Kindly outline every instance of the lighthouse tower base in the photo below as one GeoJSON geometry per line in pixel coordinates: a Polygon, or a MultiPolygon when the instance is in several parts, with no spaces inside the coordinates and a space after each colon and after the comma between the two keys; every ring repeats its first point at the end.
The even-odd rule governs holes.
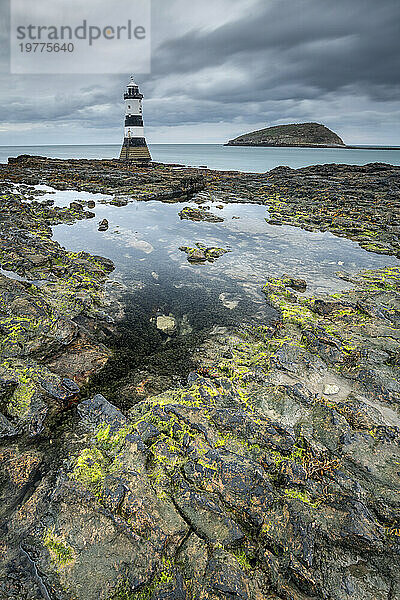
{"type": "Polygon", "coordinates": [[[147,162],[151,161],[151,155],[144,139],[141,145],[137,145],[137,140],[135,140],[136,144],[132,144],[133,140],[131,139],[125,139],[123,144],[121,150],[119,158],[121,160],[128,161],[147,162]]]}
{"type": "Polygon", "coordinates": [[[123,144],[121,150],[119,159],[128,162],[133,162],[146,163],[151,161],[151,157],[144,134],[143,118],[142,113],[142,103],[143,95],[141,94],[137,85],[131,76],[130,82],[127,87],[127,91],[124,93],[125,109],[124,138],[123,144]]]}

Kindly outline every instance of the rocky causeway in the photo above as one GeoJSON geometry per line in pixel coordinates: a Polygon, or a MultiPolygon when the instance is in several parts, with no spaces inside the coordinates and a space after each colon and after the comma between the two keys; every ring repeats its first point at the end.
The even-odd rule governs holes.
{"type": "MultiPolygon", "coordinates": [[[[400,375],[400,269],[395,258],[400,258],[400,168],[385,164],[312,166],[296,170],[284,166],[262,174],[214,171],[166,164],[127,165],[116,160],[63,160],[21,156],[0,167],[1,209],[0,234],[0,600],[394,600],[400,596],[400,375]],[[217,328],[184,353],[185,382],[147,395],[144,382],[135,386],[135,394],[119,395],[118,353],[111,343],[125,317],[123,298],[108,287],[114,266],[111,260],[88,252],[66,250],[54,238],[52,229],[61,224],[76,225],[95,218],[96,203],[79,199],[62,208],[48,198],[43,188],[108,194],[116,211],[133,201],[186,202],[179,217],[200,227],[226,223],[225,204],[253,204],[268,207],[268,222],[278,230],[287,226],[328,233],[357,242],[363,250],[388,258],[387,268],[338,273],[344,289],[330,293],[308,294],[308,282],[288,272],[273,277],[266,269],[262,292],[266,319],[217,328]],[[92,386],[112,364],[116,370],[112,385],[92,386]],[[213,213],[206,205],[213,200],[224,204],[213,213]]],[[[176,251],[187,255],[186,269],[206,269],[230,256],[227,249],[191,240],[176,251]]],[[[165,348],[184,327],[172,314],[155,314],[149,326],[165,348]]],[[[101,221],[99,234],[107,233],[108,223],[101,221]]],[[[228,308],[235,299],[221,298],[228,308]]]]}

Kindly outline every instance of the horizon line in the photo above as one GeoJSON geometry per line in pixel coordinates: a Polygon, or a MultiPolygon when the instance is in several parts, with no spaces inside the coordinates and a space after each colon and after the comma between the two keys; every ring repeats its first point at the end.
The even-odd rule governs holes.
{"type": "MultiPolygon", "coordinates": [[[[336,149],[385,149],[400,150],[400,146],[363,144],[345,144],[347,145],[334,147],[314,146],[291,146],[291,148],[306,149],[317,149],[321,150],[336,149]]],[[[68,144],[0,144],[0,148],[4,148],[8,147],[13,148],[36,147],[56,147],[77,146],[81,147],[90,146],[120,146],[120,143],[98,143],[88,144],[70,143],[68,144]]],[[[149,145],[213,145],[226,147],[267,148],[288,148],[288,146],[261,146],[256,145],[252,146],[229,146],[223,142],[213,142],[209,143],[205,142],[179,142],[175,143],[171,142],[148,142],[149,145]]]]}

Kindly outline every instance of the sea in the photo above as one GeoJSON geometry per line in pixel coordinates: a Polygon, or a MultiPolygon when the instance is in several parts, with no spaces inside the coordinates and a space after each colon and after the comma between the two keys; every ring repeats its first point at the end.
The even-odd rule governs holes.
{"type": "MultiPolygon", "coordinates": [[[[380,149],[365,147],[347,149],[343,148],[303,148],[239,147],[225,146],[221,144],[150,144],[150,150],[154,161],[200,167],[205,166],[212,169],[248,172],[266,172],[278,166],[284,165],[293,168],[299,168],[311,165],[333,163],[362,165],[375,162],[388,163],[394,165],[400,165],[400,149],[380,149]]],[[[54,145],[32,146],[0,146],[0,162],[6,163],[9,157],[14,157],[23,154],[39,155],[54,158],[63,158],[109,159],[117,158],[120,150],[120,144],[108,144],[104,145],[54,145]]]]}

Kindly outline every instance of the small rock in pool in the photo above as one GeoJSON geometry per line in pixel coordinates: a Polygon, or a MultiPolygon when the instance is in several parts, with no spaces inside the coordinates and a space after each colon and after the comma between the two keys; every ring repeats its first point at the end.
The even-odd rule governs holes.
{"type": "Polygon", "coordinates": [[[303,279],[298,279],[294,278],[284,275],[283,278],[283,282],[286,287],[290,287],[294,290],[301,292],[305,292],[307,288],[307,282],[303,279]]]}
{"type": "Polygon", "coordinates": [[[83,205],[77,202],[71,202],[70,205],[70,209],[74,210],[83,211],[83,205]]]}
{"type": "Polygon", "coordinates": [[[177,326],[176,319],[171,315],[168,316],[164,315],[159,315],[156,320],[156,327],[161,331],[166,334],[170,335],[176,332],[177,326]]]}
{"type": "Polygon", "coordinates": [[[71,379],[67,378],[63,378],[61,382],[63,388],[72,393],[74,393],[78,394],[80,390],[79,386],[71,379]]]}
{"type": "Polygon", "coordinates": [[[119,207],[126,206],[128,203],[128,199],[123,197],[114,197],[114,199],[108,204],[119,207]]]}
{"type": "MultiPolygon", "coordinates": [[[[206,262],[207,258],[204,251],[200,249],[196,248],[192,249],[189,249],[188,258],[186,259],[190,262],[197,263],[206,262]]],[[[180,248],[181,250],[186,251],[186,249],[180,248]]]]}
{"type": "Polygon", "coordinates": [[[130,240],[127,245],[147,254],[149,254],[153,252],[154,251],[154,247],[148,242],[144,240],[134,239],[130,240]]]}
{"type": "Polygon", "coordinates": [[[197,243],[195,248],[183,246],[179,247],[179,249],[187,254],[187,260],[192,263],[214,262],[217,258],[230,251],[225,249],[216,247],[207,247],[201,243],[197,243]]]}
{"type": "Polygon", "coordinates": [[[57,400],[64,402],[73,398],[76,396],[77,392],[68,390],[62,383],[62,387],[58,384],[53,383],[49,381],[42,381],[41,384],[42,389],[46,391],[49,396],[57,400]]]}
{"type": "Polygon", "coordinates": [[[100,223],[99,226],[98,231],[104,231],[108,230],[109,224],[107,219],[103,219],[100,223]]]}
{"type": "Polygon", "coordinates": [[[89,200],[87,203],[88,208],[90,208],[90,209],[94,208],[96,204],[93,200],[89,200]]]}
{"type": "Polygon", "coordinates": [[[240,301],[240,298],[232,294],[228,293],[221,293],[219,296],[219,300],[221,301],[225,308],[231,310],[235,309],[238,305],[240,301]]]}
{"type": "Polygon", "coordinates": [[[333,395],[337,394],[340,390],[339,386],[338,386],[334,384],[326,384],[324,387],[323,392],[324,394],[329,395],[333,395]]]}
{"type": "Polygon", "coordinates": [[[224,219],[213,214],[206,208],[197,208],[188,206],[184,208],[179,212],[180,218],[195,221],[219,222],[223,222],[224,219]]]}

